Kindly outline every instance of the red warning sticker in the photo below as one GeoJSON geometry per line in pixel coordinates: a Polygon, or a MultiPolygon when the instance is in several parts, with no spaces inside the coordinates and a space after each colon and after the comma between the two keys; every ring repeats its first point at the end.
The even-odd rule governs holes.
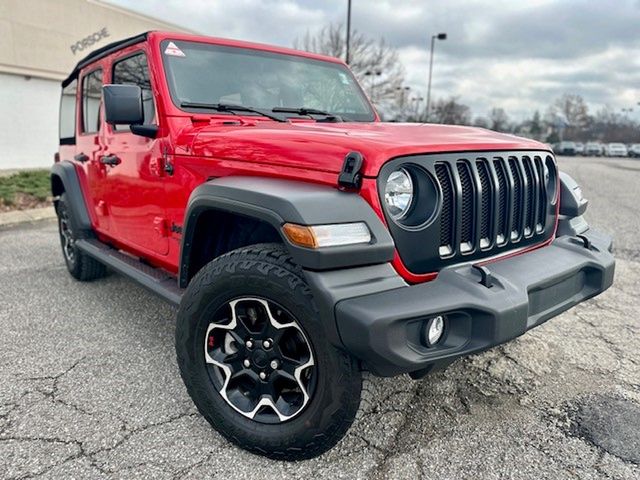
{"type": "Polygon", "coordinates": [[[186,57],[183,51],[179,49],[175,43],[174,42],[170,42],[167,46],[164,52],[165,54],[166,55],[182,57],[186,57]]]}

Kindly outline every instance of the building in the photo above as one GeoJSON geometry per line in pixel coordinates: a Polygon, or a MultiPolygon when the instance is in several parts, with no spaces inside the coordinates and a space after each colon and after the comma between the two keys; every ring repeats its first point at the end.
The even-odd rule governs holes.
{"type": "Polygon", "coordinates": [[[185,31],[189,30],[97,0],[1,0],[0,5],[0,169],[46,167],[51,165],[58,143],[58,113],[61,87],[60,83],[69,73],[77,62],[91,51],[116,40],[150,30],[185,31]]]}

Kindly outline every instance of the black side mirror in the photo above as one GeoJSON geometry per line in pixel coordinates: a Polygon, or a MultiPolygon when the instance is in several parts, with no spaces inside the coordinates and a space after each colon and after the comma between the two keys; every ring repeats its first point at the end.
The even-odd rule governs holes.
{"type": "Polygon", "coordinates": [[[117,124],[136,125],[142,124],[144,120],[144,114],[142,100],[142,92],[140,87],[135,85],[107,84],[103,86],[103,93],[106,122],[113,125],[117,124]]]}
{"type": "Polygon", "coordinates": [[[129,125],[132,133],[149,138],[156,138],[159,129],[157,125],[143,125],[144,119],[144,111],[142,97],[142,91],[140,87],[136,85],[109,84],[103,86],[103,93],[106,122],[113,125],[120,124],[129,125]]]}

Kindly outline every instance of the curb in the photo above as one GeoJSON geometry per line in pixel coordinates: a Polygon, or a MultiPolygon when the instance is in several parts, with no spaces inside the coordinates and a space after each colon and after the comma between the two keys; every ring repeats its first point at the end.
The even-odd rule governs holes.
{"type": "Polygon", "coordinates": [[[19,210],[0,213],[0,227],[38,221],[42,220],[55,218],[56,216],[53,206],[24,210],[19,210]]]}

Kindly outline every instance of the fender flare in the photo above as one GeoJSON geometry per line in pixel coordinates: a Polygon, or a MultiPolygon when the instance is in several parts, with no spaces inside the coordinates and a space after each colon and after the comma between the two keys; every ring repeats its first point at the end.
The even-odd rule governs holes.
{"type": "Polygon", "coordinates": [[[231,176],[211,180],[195,188],[190,197],[184,219],[179,278],[180,287],[185,288],[191,275],[189,271],[192,242],[200,214],[211,209],[233,213],[257,219],[271,225],[277,231],[295,263],[308,270],[327,270],[391,262],[394,254],[394,243],[387,229],[368,203],[358,193],[347,193],[331,187],[299,181],[258,177],[231,176]],[[308,249],[291,244],[283,234],[281,228],[287,222],[305,225],[366,222],[372,237],[371,243],[318,249],[308,249]]]}
{"type": "Polygon", "coordinates": [[[71,161],[64,160],[54,164],[51,169],[52,189],[53,194],[53,177],[58,177],[63,184],[69,206],[72,212],[72,218],[73,228],[77,231],[83,231],[85,232],[92,231],[92,224],[87,210],[75,165],[71,161]]]}

